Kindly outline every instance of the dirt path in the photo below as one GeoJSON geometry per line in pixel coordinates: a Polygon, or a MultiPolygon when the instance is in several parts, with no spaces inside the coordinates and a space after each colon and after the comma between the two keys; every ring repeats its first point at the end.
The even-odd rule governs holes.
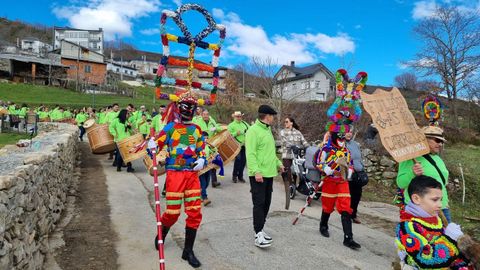
{"type": "Polygon", "coordinates": [[[64,232],[65,247],[61,248],[58,254],[55,258],[59,265],[63,270],[74,269],[117,269],[117,254],[115,250],[114,244],[117,238],[112,228],[112,224],[110,218],[110,210],[106,180],[102,167],[96,156],[90,153],[90,150],[87,144],[81,144],[80,148],[82,160],[81,167],[81,176],[79,182],[74,215],[70,223],[65,227],[64,232]]]}

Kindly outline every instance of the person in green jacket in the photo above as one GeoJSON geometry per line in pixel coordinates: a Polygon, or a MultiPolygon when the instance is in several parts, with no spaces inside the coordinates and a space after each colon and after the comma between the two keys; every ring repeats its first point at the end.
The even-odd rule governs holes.
{"type": "MultiPolygon", "coordinates": [[[[201,128],[202,132],[206,132],[208,133],[208,137],[211,138],[220,131],[221,131],[221,128],[216,122],[209,114],[208,110],[204,109],[203,109],[200,117],[194,117],[192,121],[193,123],[197,125],[201,128]]],[[[215,188],[221,185],[222,184],[218,182],[217,177],[217,169],[213,169],[206,173],[210,173],[211,178],[212,182],[212,187],[215,188]]]]}
{"type": "Polygon", "coordinates": [[[111,111],[109,111],[106,115],[105,123],[109,124],[113,122],[114,119],[118,117],[119,113],[119,105],[116,103],[114,103],[111,107],[111,111]]]}
{"type": "Polygon", "coordinates": [[[143,114],[141,119],[140,122],[137,122],[137,127],[140,133],[143,135],[144,139],[150,134],[150,130],[152,126],[151,119],[147,118],[147,116],[143,114]]]}
{"type": "Polygon", "coordinates": [[[415,160],[409,160],[400,162],[397,178],[396,180],[398,187],[404,191],[404,202],[405,206],[411,200],[408,191],[408,187],[412,179],[416,176],[425,175],[433,178],[441,184],[443,196],[442,197],[442,211],[449,223],[451,222],[451,216],[449,208],[449,202],[447,188],[449,173],[443,161],[439,155],[446,141],[443,134],[443,130],[441,128],[434,126],[429,126],[421,128],[427,139],[430,150],[430,153],[420,157],[415,158],[415,160]],[[439,169],[435,168],[435,164],[439,169]]]}
{"type": "Polygon", "coordinates": [[[235,119],[226,127],[231,134],[241,146],[241,149],[239,153],[235,158],[233,171],[232,180],[235,184],[238,181],[242,183],[245,183],[243,176],[244,169],[246,164],[245,145],[245,135],[249,127],[248,123],[242,120],[243,114],[239,111],[235,111],[231,116],[235,119]]]}
{"type": "Polygon", "coordinates": [[[75,123],[76,122],[78,126],[80,131],[80,136],[79,134],[80,141],[83,141],[83,137],[85,133],[85,129],[83,125],[88,118],[87,114],[85,113],[83,109],[76,115],[75,119],[75,123]]]}
{"type": "Polygon", "coordinates": [[[163,114],[164,114],[166,110],[166,106],[164,105],[160,105],[158,112],[158,114],[153,117],[152,120],[152,125],[155,130],[156,133],[160,132],[163,128],[165,125],[162,121],[163,114]]]}
{"type": "Polygon", "coordinates": [[[258,110],[258,118],[254,124],[249,128],[245,136],[246,155],[249,179],[250,181],[253,206],[253,219],[255,235],[255,246],[262,248],[271,246],[272,238],[265,233],[263,229],[270,206],[273,188],[273,178],[277,175],[279,171],[283,172],[284,168],[282,163],[277,157],[276,152],[275,141],[270,127],[274,121],[274,117],[277,113],[274,109],[267,105],[261,105],[258,110]]]}
{"type": "Polygon", "coordinates": [[[72,115],[73,116],[70,110],[70,108],[66,108],[68,109],[64,110],[63,114],[63,118],[66,119],[72,119],[72,115]]]}
{"type": "MultiPolygon", "coordinates": [[[[114,141],[117,143],[122,140],[130,136],[132,130],[131,126],[128,122],[129,113],[126,109],[122,109],[119,113],[117,118],[112,121],[109,126],[109,130],[110,134],[114,137],[114,141]]],[[[118,144],[117,144],[115,156],[115,160],[113,165],[117,167],[117,171],[121,171],[121,168],[123,164],[123,159],[118,148],[118,144]]],[[[127,172],[134,172],[131,162],[127,162],[127,172]]]]}

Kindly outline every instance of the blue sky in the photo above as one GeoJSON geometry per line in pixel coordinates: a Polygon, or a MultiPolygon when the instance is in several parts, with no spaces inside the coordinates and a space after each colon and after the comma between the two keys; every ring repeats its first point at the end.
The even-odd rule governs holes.
{"type": "MultiPolygon", "coordinates": [[[[424,1],[386,0],[357,1],[353,0],[335,1],[319,1],[229,0],[203,1],[183,1],[183,3],[197,3],[205,7],[214,17],[217,22],[227,26],[227,36],[220,60],[220,65],[231,67],[241,63],[246,63],[253,56],[268,58],[281,65],[295,61],[298,67],[321,62],[333,72],[345,66],[352,75],[364,70],[370,75],[368,84],[389,86],[393,85],[395,76],[407,71],[401,63],[412,59],[422,44],[413,35],[412,28],[421,20],[431,15],[436,5],[446,3],[472,9],[479,9],[480,1],[458,0],[428,0],[424,1]]],[[[162,49],[159,36],[159,22],[161,11],[165,9],[175,10],[182,0],[165,1],[153,0],[77,0],[61,1],[39,0],[23,0],[21,5],[15,4],[2,5],[0,16],[35,23],[91,29],[104,28],[106,39],[121,39],[135,45],[138,49],[161,53],[162,49]],[[29,6],[29,12],[25,12],[25,6],[29,6]]],[[[199,15],[186,11],[185,20],[193,32],[199,31],[204,22],[199,15]]],[[[171,50],[172,54],[185,54],[185,46],[173,44],[171,50]]],[[[198,58],[207,62],[211,58],[211,52],[198,50],[198,58]]],[[[168,31],[174,34],[180,33],[173,21],[168,20],[168,31]]],[[[218,35],[213,34],[206,39],[212,42],[218,41],[218,35]]]]}

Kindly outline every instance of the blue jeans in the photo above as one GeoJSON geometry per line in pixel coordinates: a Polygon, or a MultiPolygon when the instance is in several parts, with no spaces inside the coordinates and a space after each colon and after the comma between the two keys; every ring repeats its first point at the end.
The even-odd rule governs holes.
{"type": "Polygon", "coordinates": [[[445,217],[449,224],[450,222],[451,224],[451,214],[449,208],[445,208],[443,209],[442,210],[442,211],[445,217]]]}
{"type": "Polygon", "coordinates": [[[204,199],[208,198],[207,192],[207,188],[209,184],[210,180],[210,171],[207,172],[199,176],[201,188],[201,195],[202,199],[204,199]]]}

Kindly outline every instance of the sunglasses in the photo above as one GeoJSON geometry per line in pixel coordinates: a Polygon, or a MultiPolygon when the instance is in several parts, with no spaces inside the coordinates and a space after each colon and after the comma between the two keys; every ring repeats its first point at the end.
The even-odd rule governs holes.
{"type": "Polygon", "coordinates": [[[444,141],[443,140],[436,138],[431,138],[432,140],[439,144],[442,143],[443,145],[444,141]]]}

